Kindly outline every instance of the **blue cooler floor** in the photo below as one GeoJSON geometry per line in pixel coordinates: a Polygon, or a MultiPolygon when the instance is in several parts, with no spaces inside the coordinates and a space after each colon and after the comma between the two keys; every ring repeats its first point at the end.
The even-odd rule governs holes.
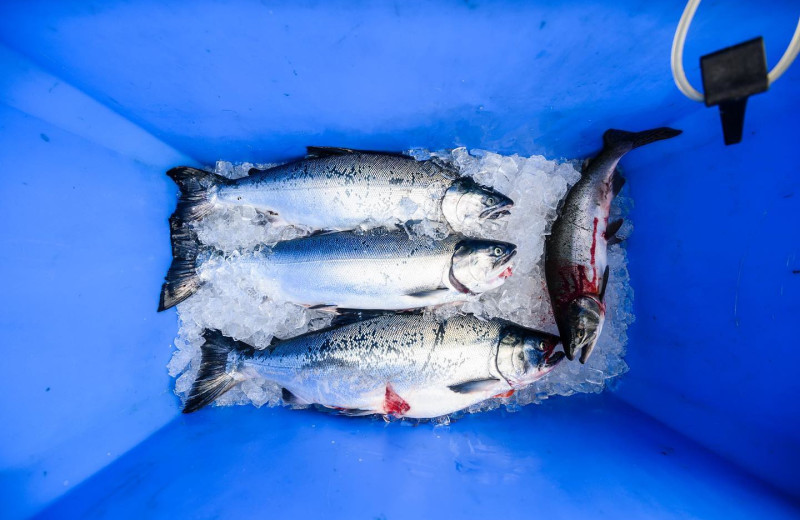
{"type": "MultiPolygon", "coordinates": [[[[724,148],[716,112],[682,98],[669,77],[669,47],[682,5],[628,0],[611,5],[557,2],[394,4],[160,2],[84,4],[36,0],[0,6],[0,272],[4,273],[0,317],[4,356],[0,392],[0,518],[238,518],[251,516],[357,518],[507,517],[588,518],[800,518],[800,412],[796,324],[800,311],[800,183],[796,155],[800,101],[800,64],[749,103],[743,143],[724,148]],[[218,408],[183,417],[166,369],[177,327],[174,312],[156,313],[158,290],[170,260],[167,218],[175,206],[175,187],[163,173],[172,165],[207,165],[215,160],[266,161],[299,156],[307,144],[390,150],[463,146],[555,158],[586,157],[599,147],[601,133],[609,126],[636,130],[663,125],[684,129],[682,137],[635,151],[623,160],[635,205],[628,249],[637,320],[629,331],[628,372],[611,393],[555,399],[512,413],[498,411],[464,418],[445,428],[391,424],[280,409],[218,408]]],[[[687,72],[698,87],[697,56],[760,34],[766,36],[768,64],[774,64],[789,41],[798,10],[788,2],[770,7],[702,3],[686,44],[687,72]]]]}
{"type": "Polygon", "coordinates": [[[775,496],[768,487],[614,398],[592,398],[561,399],[511,415],[497,412],[468,417],[447,428],[415,427],[333,417],[310,411],[291,413],[279,409],[227,408],[205,414],[178,418],[42,513],[43,518],[99,518],[154,517],[238,518],[264,515],[279,518],[509,518],[517,515],[555,519],[682,518],[796,518],[800,510],[775,496]]]}

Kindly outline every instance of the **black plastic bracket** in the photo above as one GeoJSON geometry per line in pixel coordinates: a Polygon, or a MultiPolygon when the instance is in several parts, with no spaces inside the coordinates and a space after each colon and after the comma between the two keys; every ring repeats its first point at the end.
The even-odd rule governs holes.
{"type": "Polygon", "coordinates": [[[747,100],[749,96],[766,91],[769,85],[767,74],[765,50],[762,36],[701,57],[700,61],[706,106],[719,105],[724,137],[726,145],[735,144],[741,141],[747,100]]]}

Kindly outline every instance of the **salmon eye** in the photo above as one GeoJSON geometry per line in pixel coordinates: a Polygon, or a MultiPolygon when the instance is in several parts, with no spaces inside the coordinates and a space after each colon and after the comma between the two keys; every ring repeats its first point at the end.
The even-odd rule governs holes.
{"type": "Polygon", "coordinates": [[[491,206],[495,204],[496,202],[496,200],[492,197],[488,197],[486,203],[487,201],[487,205],[491,206]]]}
{"type": "Polygon", "coordinates": [[[503,250],[499,246],[494,248],[494,254],[495,256],[499,256],[502,254],[503,250]]]}

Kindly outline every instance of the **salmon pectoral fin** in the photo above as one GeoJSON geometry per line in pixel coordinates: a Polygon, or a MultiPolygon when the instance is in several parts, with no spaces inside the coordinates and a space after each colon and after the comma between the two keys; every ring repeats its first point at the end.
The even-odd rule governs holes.
{"type": "Polygon", "coordinates": [[[330,304],[319,304],[306,307],[310,310],[315,310],[319,311],[324,312],[336,313],[338,309],[336,305],[330,304]]]}
{"type": "Polygon", "coordinates": [[[604,300],[606,290],[609,277],[609,266],[606,266],[603,276],[602,286],[599,294],[599,298],[600,302],[603,302],[604,300]]]}
{"type": "Polygon", "coordinates": [[[410,411],[410,405],[401,397],[396,393],[390,384],[386,385],[384,408],[384,412],[388,415],[393,415],[399,417],[410,411]]]}
{"type": "Polygon", "coordinates": [[[615,169],[614,174],[612,181],[612,192],[614,196],[618,195],[622,189],[626,182],[626,178],[622,176],[618,169],[615,169]]]}
{"type": "Polygon", "coordinates": [[[516,390],[512,389],[509,391],[495,395],[493,398],[508,398],[512,397],[516,390]]]}
{"type": "Polygon", "coordinates": [[[495,384],[499,382],[499,379],[495,378],[472,380],[449,386],[449,389],[456,393],[467,394],[477,392],[482,392],[491,389],[495,384]]]}
{"type": "Polygon", "coordinates": [[[604,234],[605,238],[609,244],[618,243],[622,240],[616,237],[616,235],[623,223],[623,219],[617,219],[608,224],[604,234]],[[615,240],[616,238],[616,242],[611,242],[615,240]]]}
{"type": "Polygon", "coordinates": [[[282,395],[281,396],[284,404],[294,406],[303,406],[312,404],[308,402],[297,396],[289,390],[283,387],[281,390],[282,395]]]}
{"type": "Polygon", "coordinates": [[[423,298],[432,296],[448,292],[450,289],[446,287],[443,286],[428,290],[424,290],[411,293],[408,293],[407,296],[418,298],[423,298]]]}

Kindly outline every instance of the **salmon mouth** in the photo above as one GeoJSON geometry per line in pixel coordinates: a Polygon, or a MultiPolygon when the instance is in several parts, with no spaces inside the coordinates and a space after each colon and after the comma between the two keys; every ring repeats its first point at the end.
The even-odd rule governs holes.
{"type": "Polygon", "coordinates": [[[562,351],[555,352],[555,347],[562,341],[558,336],[553,336],[546,344],[542,361],[542,366],[547,370],[551,369],[555,366],[565,357],[565,353],[562,351]]]}
{"type": "Polygon", "coordinates": [[[510,211],[508,210],[499,210],[492,213],[487,217],[486,218],[490,220],[496,220],[504,216],[510,215],[510,211]]]}
{"type": "Polygon", "coordinates": [[[517,252],[516,247],[515,247],[500,257],[494,262],[493,267],[501,271],[497,275],[498,279],[505,280],[510,277],[513,273],[513,269],[511,264],[511,260],[516,256],[517,252]]]}
{"type": "Polygon", "coordinates": [[[547,370],[549,370],[556,366],[561,360],[565,358],[565,354],[563,351],[559,351],[555,353],[550,352],[544,356],[543,361],[543,367],[547,370]]]}
{"type": "Polygon", "coordinates": [[[543,354],[541,366],[543,369],[548,371],[558,364],[566,355],[561,351],[555,352],[556,348],[561,341],[561,338],[548,334],[548,338],[544,343],[544,348],[542,351],[543,354]]]}
{"type": "Polygon", "coordinates": [[[493,266],[495,268],[499,267],[504,266],[510,267],[509,262],[516,256],[517,252],[516,246],[508,244],[510,250],[499,257],[494,261],[493,266]]]}
{"type": "Polygon", "coordinates": [[[479,216],[480,218],[485,219],[492,220],[496,220],[502,217],[510,214],[510,210],[514,204],[510,201],[503,201],[494,207],[488,209],[483,211],[479,216]]]}

